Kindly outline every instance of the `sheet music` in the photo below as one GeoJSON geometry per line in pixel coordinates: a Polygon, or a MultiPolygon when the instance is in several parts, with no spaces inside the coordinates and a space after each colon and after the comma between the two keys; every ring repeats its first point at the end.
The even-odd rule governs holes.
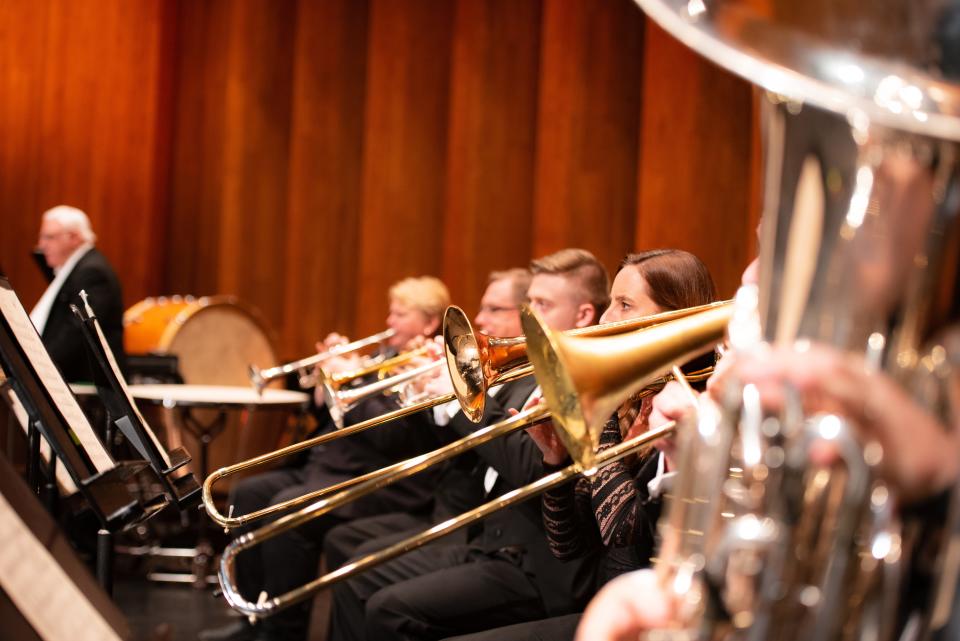
{"type": "MultiPolygon", "coordinates": [[[[12,389],[7,388],[0,392],[21,426],[25,434],[28,434],[29,427],[29,417],[25,409],[12,389]]],[[[57,465],[55,473],[58,485],[63,493],[67,495],[71,495],[77,492],[77,488],[66,469],[63,465],[57,465]]],[[[46,440],[41,438],[40,441],[40,452],[42,457],[45,462],[49,463],[50,459],[50,447],[46,440]]],[[[6,376],[1,367],[0,369],[0,377],[6,376]]]]}
{"type": "MultiPolygon", "coordinates": [[[[171,464],[167,450],[160,442],[151,428],[140,412],[138,407],[131,394],[117,363],[114,355],[106,340],[98,321],[93,323],[97,337],[103,349],[115,379],[119,382],[122,392],[135,415],[158,451],[166,467],[170,468],[171,464]]],[[[96,317],[87,300],[86,291],[81,291],[81,296],[88,317],[96,317]]]]}
{"type": "Polygon", "coordinates": [[[25,618],[44,641],[120,641],[120,637],[79,589],[48,550],[38,540],[4,496],[0,494],[0,553],[0,585],[25,618]]]}
{"type": "Polygon", "coordinates": [[[40,337],[14,291],[5,287],[0,287],[0,310],[10,325],[16,337],[54,403],[79,441],[98,472],[105,472],[115,467],[114,463],[106,451],[67,385],[43,344],[40,337]]]}

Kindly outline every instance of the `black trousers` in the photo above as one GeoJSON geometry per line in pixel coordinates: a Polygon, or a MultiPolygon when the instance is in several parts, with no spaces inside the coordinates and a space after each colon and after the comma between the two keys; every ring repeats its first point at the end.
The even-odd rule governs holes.
{"type": "Polygon", "coordinates": [[[502,627],[478,633],[448,638],[446,641],[573,641],[582,613],[577,613],[502,627]]]}
{"type": "Polygon", "coordinates": [[[323,550],[328,570],[333,570],[342,566],[351,558],[367,554],[384,548],[430,526],[428,518],[404,512],[386,514],[356,519],[331,529],[325,538],[323,550]]]}
{"type": "Polygon", "coordinates": [[[414,551],[338,585],[334,589],[331,641],[366,639],[371,641],[444,639],[448,637],[546,617],[546,612],[537,586],[521,567],[522,559],[506,553],[486,553],[472,546],[457,544],[436,544],[414,551]]]}
{"type": "MultiPolygon", "coordinates": [[[[431,518],[406,512],[397,512],[355,519],[331,529],[325,537],[323,550],[328,570],[339,568],[352,558],[368,554],[385,548],[392,544],[419,533],[440,521],[440,517],[431,518]]],[[[466,543],[467,533],[466,529],[461,529],[429,545],[460,543],[466,543]]]]}
{"type": "MultiPolygon", "coordinates": [[[[345,520],[334,512],[320,517],[297,529],[283,534],[241,553],[236,559],[237,581],[242,595],[249,600],[256,601],[261,590],[274,597],[316,577],[323,538],[327,531],[345,520]]],[[[336,475],[307,467],[274,470],[241,480],[231,490],[230,502],[236,514],[244,514],[270,506],[346,479],[336,475]]],[[[265,636],[281,640],[300,641],[306,637],[311,601],[307,600],[262,621],[261,627],[265,636]]],[[[237,535],[262,525],[270,519],[236,530],[237,535]]]]}

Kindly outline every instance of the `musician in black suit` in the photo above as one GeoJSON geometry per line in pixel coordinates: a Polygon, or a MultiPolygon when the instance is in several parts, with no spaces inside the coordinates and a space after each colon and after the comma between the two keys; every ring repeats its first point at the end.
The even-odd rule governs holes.
{"type": "Polygon", "coordinates": [[[87,215],[77,208],[61,205],[44,212],[37,245],[54,276],[41,298],[31,312],[31,318],[51,356],[68,382],[92,381],[93,377],[79,323],[70,309],[70,304],[79,304],[78,292],[85,290],[107,340],[121,367],[125,365],[123,355],[123,304],[120,282],[105,256],[94,247],[96,237],[92,230],[87,215]]]}
{"type": "MultiPolygon", "coordinates": [[[[467,544],[438,542],[363,573],[334,588],[333,639],[434,639],[574,611],[588,598],[595,584],[594,558],[588,557],[569,563],[558,562],[549,551],[537,499],[495,513],[471,529],[467,544]]],[[[532,263],[533,277],[527,298],[553,328],[562,330],[594,324],[607,303],[608,273],[588,251],[569,249],[532,263]]],[[[527,433],[517,432],[486,444],[475,451],[483,462],[483,487],[487,500],[542,477],[544,472],[540,451],[527,433]]],[[[447,426],[454,436],[465,436],[477,426],[456,417],[447,426]]],[[[508,415],[504,408],[487,416],[488,421],[505,419],[508,415]]]]}
{"type": "MultiPolygon", "coordinates": [[[[242,479],[232,488],[229,502],[236,514],[247,514],[364,474],[439,446],[430,412],[421,412],[375,428],[312,448],[303,462],[242,479]]],[[[247,599],[255,601],[261,589],[273,597],[316,577],[324,537],[331,527],[356,518],[400,510],[418,513],[430,510],[435,480],[431,471],[391,485],[360,500],[341,507],[294,530],[269,540],[237,557],[237,580],[240,591],[247,599]]],[[[386,325],[396,333],[390,340],[388,355],[439,331],[443,312],[449,304],[449,295],[444,284],[432,276],[404,279],[390,288],[390,311],[386,325]]],[[[305,638],[311,604],[307,602],[287,609],[255,626],[248,625],[245,620],[221,628],[204,631],[199,637],[206,641],[229,639],[235,641],[256,638],[295,640],[305,638]]],[[[397,397],[378,394],[363,400],[343,418],[345,425],[353,425],[398,408],[397,397]]],[[[349,356],[323,362],[328,372],[348,370],[360,365],[349,356]]],[[[328,415],[323,411],[318,417],[325,429],[333,429],[328,415]]],[[[323,407],[322,393],[319,388],[316,394],[319,407],[323,407]]],[[[253,528],[247,527],[232,531],[236,536],[253,528]]],[[[341,337],[327,337],[331,345],[341,337]]]]}
{"type": "MultiPolygon", "coordinates": [[[[649,566],[655,543],[656,524],[661,511],[661,492],[670,474],[666,457],[650,445],[628,458],[603,466],[594,474],[550,490],[542,496],[543,518],[551,551],[559,560],[569,560],[595,554],[600,556],[600,582],[604,583],[625,572],[649,566]]],[[[674,249],[660,249],[626,255],[611,288],[611,303],[600,319],[601,324],[639,318],[659,313],[707,304],[716,300],[716,289],[706,266],[692,253],[674,249]]],[[[572,640],[579,620],[578,613],[497,628],[474,634],[456,637],[457,641],[530,641],[535,639],[572,640]]],[[[600,436],[599,450],[604,451],[648,430],[648,420],[654,409],[652,396],[630,398],[608,420],[600,436]]],[[[528,432],[542,452],[546,472],[555,472],[573,463],[551,422],[532,427],[528,432]]],[[[684,370],[697,371],[713,364],[713,353],[685,364],[684,370]]]]}
{"type": "MultiPolygon", "coordinates": [[[[340,567],[350,558],[382,549],[436,523],[473,508],[483,501],[482,470],[478,457],[468,452],[445,465],[437,485],[433,511],[428,514],[418,514],[407,511],[397,512],[358,519],[332,529],[324,539],[324,556],[328,571],[340,567]]],[[[512,337],[522,335],[519,308],[525,302],[531,274],[525,267],[491,272],[473,325],[474,330],[492,337],[512,337]]],[[[491,389],[483,417],[474,430],[504,417],[503,408],[520,408],[536,385],[530,377],[491,389]]],[[[460,406],[455,402],[433,409],[437,422],[445,425],[449,421],[467,421],[464,415],[455,410],[460,406]]],[[[450,390],[434,387],[440,383],[423,381],[425,387],[430,385],[429,395],[440,395],[450,390]]],[[[445,541],[466,542],[466,532],[462,530],[447,537],[445,541]]],[[[438,433],[445,443],[457,438],[453,431],[444,429],[438,433]]],[[[445,371],[437,371],[437,379],[449,379],[445,371]]]]}

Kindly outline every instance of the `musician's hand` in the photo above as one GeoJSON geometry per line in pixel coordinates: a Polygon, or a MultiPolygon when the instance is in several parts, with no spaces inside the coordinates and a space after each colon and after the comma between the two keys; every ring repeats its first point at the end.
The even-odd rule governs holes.
{"type": "MultiPolygon", "coordinates": [[[[343,355],[333,356],[322,361],[318,367],[322,367],[323,371],[328,375],[333,374],[353,371],[361,367],[361,358],[355,353],[351,352],[343,355]]],[[[317,343],[316,347],[318,354],[327,352],[339,345],[345,344],[349,342],[348,338],[335,332],[328,335],[322,343],[317,343]]]]}
{"type": "MultiPolygon", "coordinates": [[[[546,464],[557,466],[565,462],[569,457],[567,450],[557,434],[556,429],[552,421],[548,421],[530,427],[525,430],[543,454],[543,460],[546,464]]],[[[541,403],[542,399],[538,396],[534,396],[523,407],[524,411],[532,408],[541,403]]],[[[511,416],[518,415],[518,411],[512,408],[507,410],[511,416]]]]}
{"type": "Polygon", "coordinates": [[[335,332],[332,332],[325,337],[322,343],[317,343],[317,349],[318,353],[324,352],[337,345],[349,343],[349,339],[347,337],[335,332]]]}
{"type": "Polygon", "coordinates": [[[605,585],[589,604],[581,620],[576,633],[575,641],[635,641],[641,632],[655,628],[667,627],[671,614],[670,603],[658,584],[657,578],[653,570],[641,570],[622,575],[605,585]]]}
{"type": "Polygon", "coordinates": [[[736,361],[736,354],[733,349],[726,349],[723,354],[715,364],[713,372],[707,380],[706,387],[708,393],[714,401],[719,403],[721,400],[721,391],[729,378],[729,374],[736,361]]]}
{"type": "MultiPolygon", "coordinates": [[[[800,350],[790,347],[782,347],[756,354],[740,355],[732,373],[740,383],[756,385],[765,406],[772,411],[778,411],[783,405],[788,386],[798,391],[805,413],[834,413],[851,421],[863,438],[875,440],[883,449],[880,473],[899,489],[900,495],[909,500],[933,495],[947,488],[960,478],[960,432],[944,425],[907,395],[901,386],[884,374],[868,371],[862,358],[827,347],[814,345],[800,350]]],[[[831,457],[831,449],[825,441],[812,452],[822,463],[831,457]]]]}
{"type": "Polygon", "coordinates": [[[430,337],[422,335],[416,335],[409,340],[403,347],[403,351],[415,350],[428,344],[435,342],[433,337],[430,337]]]}
{"type": "MultiPolygon", "coordinates": [[[[648,420],[649,430],[655,430],[672,421],[679,421],[688,413],[696,409],[694,402],[685,388],[676,381],[670,381],[653,399],[653,407],[648,420]]],[[[672,461],[675,451],[675,440],[672,436],[655,441],[654,445],[668,458],[668,465],[672,465],[672,461]]]]}
{"type": "Polygon", "coordinates": [[[446,368],[441,366],[426,381],[423,388],[424,393],[431,398],[451,394],[453,393],[453,384],[446,368]]]}

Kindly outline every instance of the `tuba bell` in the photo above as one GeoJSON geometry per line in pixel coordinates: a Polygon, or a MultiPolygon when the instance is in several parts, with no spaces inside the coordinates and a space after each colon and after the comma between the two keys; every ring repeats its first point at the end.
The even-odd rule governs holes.
{"type": "MultiPolygon", "coordinates": [[[[812,341],[861,356],[868,367],[884,372],[908,390],[918,389],[929,354],[943,354],[949,348],[935,343],[940,331],[957,321],[960,193],[960,34],[960,4],[951,1],[861,2],[852,0],[806,3],[781,0],[635,0],[661,27],[708,59],[760,86],[764,186],[759,289],[741,295],[754,306],[757,345],[743,340],[737,349],[763,349],[765,345],[789,345],[802,352],[812,341]]],[[[807,415],[799,397],[788,389],[784,404],[774,412],[755,386],[730,384],[720,407],[681,429],[679,473],[661,528],[663,542],[657,572],[681,605],[675,629],[649,632],[648,639],[878,640],[925,637],[945,622],[931,604],[951,600],[941,594],[925,606],[903,614],[904,575],[920,571],[916,529],[897,507],[896,491],[883,483],[876,471],[883,454],[876,444],[859,439],[849,417],[827,413],[807,415]],[[831,464],[813,464],[809,455],[816,441],[831,440],[840,456],[831,464]]],[[[932,583],[951,590],[956,584],[956,562],[931,564],[932,583]]],[[[946,425],[957,417],[940,415],[946,425]]]]}

